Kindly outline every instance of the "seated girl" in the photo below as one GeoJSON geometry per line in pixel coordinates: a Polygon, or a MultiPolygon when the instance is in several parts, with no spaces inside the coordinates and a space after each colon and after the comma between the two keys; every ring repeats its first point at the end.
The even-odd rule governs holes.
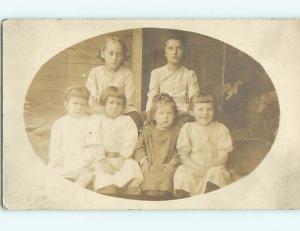
{"type": "Polygon", "coordinates": [[[111,195],[122,194],[136,195],[140,193],[140,185],[143,179],[143,175],[137,162],[131,158],[138,138],[138,133],[137,128],[129,116],[123,115],[123,111],[126,106],[126,96],[116,87],[112,86],[103,90],[100,100],[100,104],[104,107],[104,114],[100,114],[100,123],[99,130],[100,136],[99,140],[101,157],[95,167],[95,171],[94,188],[98,193],[111,195]]]}
{"type": "Polygon", "coordinates": [[[190,110],[196,121],[184,124],[180,132],[177,143],[177,148],[182,164],[177,169],[174,175],[174,183],[175,197],[180,198],[199,194],[217,189],[231,183],[231,176],[225,167],[228,157],[228,153],[232,151],[233,148],[230,133],[226,126],[214,120],[216,104],[214,97],[206,93],[200,93],[200,94],[193,96],[190,103],[190,110]]]}
{"type": "Polygon", "coordinates": [[[140,163],[144,176],[144,180],[141,188],[142,190],[142,196],[147,199],[171,199],[173,194],[173,176],[175,169],[179,163],[179,157],[176,151],[176,143],[179,131],[179,126],[176,125],[177,108],[173,98],[166,94],[162,93],[163,94],[156,95],[153,99],[152,107],[150,111],[151,118],[154,122],[153,125],[146,126],[139,139],[135,152],[135,159],[140,163]]]}
{"type": "Polygon", "coordinates": [[[65,115],[54,122],[51,132],[51,136],[49,150],[49,158],[48,165],[52,168],[60,175],[78,184],[83,187],[87,187],[88,183],[93,179],[93,165],[97,158],[100,158],[100,154],[98,150],[98,133],[97,126],[99,119],[96,115],[91,116],[87,112],[89,92],[85,87],[75,86],[71,86],[66,89],[64,93],[64,103],[67,113],[65,115]]]}

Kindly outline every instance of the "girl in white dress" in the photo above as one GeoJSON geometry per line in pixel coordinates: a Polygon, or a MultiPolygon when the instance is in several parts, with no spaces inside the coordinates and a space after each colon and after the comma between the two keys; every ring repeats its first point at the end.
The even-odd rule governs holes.
{"type": "Polygon", "coordinates": [[[103,114],[103,107],[99,104],[101,95],[104,89],[110,86],[114,86],[118,88],[122,92],[125,94],[127,102],[126,106],[123,111],[123,113],[129,115],[133,120],[136,124],[139,129],[142,126],[143,122],[140,115],[135,107],[135,89],[133,77],[132,72],[126,68],[122,65],[126,58],[127,48],[125,43],[119,38],[115,36],[105,38],[104,45],[100,50],[100,55],[104,65],[97,66],[90,71],[86,84],[86,86],[90,92],[90,98],[89,103],[94,112],[99,114],[103,114]]]}
{"type": "Polygon", "coordinates": [[[100,115],[100,146],[101,158],[96,167],[95,168],[95,173],[94,188],[98,193],[111,195],[118,194],[136,195],[140,193],[140,184],[142,183],[143,177],[141,170],[137,162],[131,158],[136,144],[137,143],[138,133],[137,129],[134,123],[130,118],[131,117],[121,114],[126,106],[126,96],[117,87],[111,86],[103,91],[100,100],[101,105],[104,107],[104,114],[100,115]]]}
{"type": "Polygon", "coordinates": [[[154,96],[161,93],[161,92],[169,94],[175,101],[179,112],[179,119],[187,120],[184,118],[188,117],[188,107],[190,98],[195,94],[199,93],[199,88],[196,73],[193,71],[188,69],[182,65],[185,49],[185,42],[183,37],[178,34],[171,34],[165,41],[165,56],[167,60],[167,64],[159,68],[153,70],[151,73],[146,111],[150,110],[152,106],[152,100],[154,96]]]}
{"type": "Polygon", "coordinates": [[[199,194],[217,189],[217,188],[225,186],[231,182],[231,176],[225,167],[228,157],[228,153],[232,151],[233,148],[230,133],[226,126],[214,120],[214,116],[216,105],[214,97],[206,93],[203,92],[196,95],[191,98],[190,107],[191,114],[195,117],[196,122],[190,122],[183,125],[180,132],[177,143],[177,148],[182,164],[177,169],[174,175],[174,183],[175,197],[180,198],[199,194]]]}
{"type": "Polygon", "coordinates": [[[54,169],[57,173],[70,180],[77,183],[83,187],[86,187],[88,183],[92,180],[93,174],[92,164],[99,158],[98,133],[97,126],[99,119],[97,116],[92,116],[87,114],[88,101],[89,97],[89,92],[85,87],[81,87],[73,86],[75,87],[70,87],[65,90],[64,104],[67,111],[67,114],[54,122],[51,132],[51,136],[49,150],[49,157],[48,166],[54,169]]]}

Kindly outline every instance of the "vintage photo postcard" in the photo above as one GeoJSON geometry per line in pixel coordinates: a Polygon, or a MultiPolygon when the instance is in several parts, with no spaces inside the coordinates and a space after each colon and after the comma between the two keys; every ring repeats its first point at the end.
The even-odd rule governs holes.
{"type": "Polygon", "coordinates": [[[3,122],[2,204],[5,208],[17,210],[32,209],[82,209],[86,210],[109,209],[300,209],[300,137],[299,133],[300,59],[300,20],[7,20],[2,22],[3,34],[3,122]]]}

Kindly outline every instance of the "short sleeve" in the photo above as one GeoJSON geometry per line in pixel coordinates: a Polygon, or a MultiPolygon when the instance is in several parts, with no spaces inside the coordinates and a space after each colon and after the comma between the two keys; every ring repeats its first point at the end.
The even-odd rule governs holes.
{"type": "Polygon", "coordinates": [[[179,133],[178,139],[177,142],[177,150],[179,155],[189,155],[187,154],[191,153],[192,149],[191,141],[189,135],[189,124],[191,123],[187,123],[185,124],[184,124],[179,133]]]}
{"type": "Polygon", "coordinates": [[[233,150],[233,146],[231,137],[229,129],[224,125],[223,124],[219,124],[217,136],[217,148],[219,151],[223,151],[230,152],[233,150]]]}
{"type": "Polygon", "coordinates": [[[190,71],[190,76],[188,82],[188,86],[189,98],[190,98],[194,95],[199,93],[199,88],[197,76],[195,72],[194,71],[190,71]]]}
{"type": "Polygon", "coordinates": [[[134,153],[134,159],[138,161],[139,162],[145,157],[147,156],[146,153],[145,139],[144,134],[145,130],[139,137],[137,143],[134,153]]]}
{"type": "Polygon", "coordinates": [[[152,105],[152,100],[155,95],[159,94],[159,77],[157,69],[156,69],[151,72],[150,82],[149,85],[149,89],[147,95],[148,97],[146,107],[146,111],[149,111],[151,109],[152,105]]]}

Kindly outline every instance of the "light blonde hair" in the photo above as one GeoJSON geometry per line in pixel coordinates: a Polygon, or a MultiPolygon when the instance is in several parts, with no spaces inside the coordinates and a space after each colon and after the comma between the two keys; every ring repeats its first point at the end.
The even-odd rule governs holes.
{"type": "Polygon", "coordinates": [[[124,41],[120,38],[116,36],[109,36],[104,39],[104,42],[102,47],[100,47],[98,58],[100,58],[103,63],[105,63],[105,61],[102,57],[101,54],[105,49],[108,43],[112,42],[115,43],[120,44],[122,48],[123,53],[123,57],[121,65],[131,57],[127,54],[128,50],[127,47],[124,41]]]}

